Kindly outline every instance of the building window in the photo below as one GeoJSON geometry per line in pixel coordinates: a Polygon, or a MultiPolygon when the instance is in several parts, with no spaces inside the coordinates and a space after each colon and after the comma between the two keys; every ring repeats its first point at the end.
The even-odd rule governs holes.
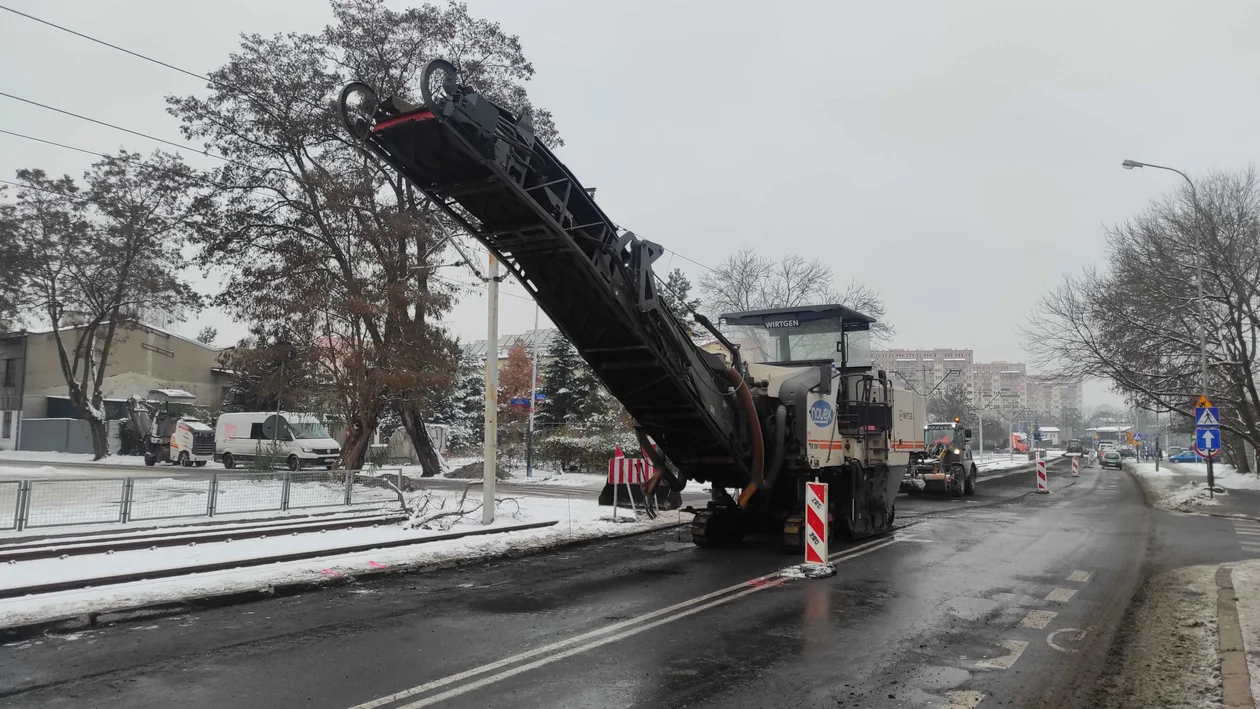
{"type": "Polygon", "coordinates": [[[0,425],[0,439],[12,439],[13,416],[13,412],[7,411],[3,413],[2,427],[0,425]]]}
{"type": "Polygon", "coordinates": [[[2,379],[0,379],[0,386],[7,387],[16,387],[16,373],[18,359],[12,358],[3,360],[3,370],[2,379]]]}

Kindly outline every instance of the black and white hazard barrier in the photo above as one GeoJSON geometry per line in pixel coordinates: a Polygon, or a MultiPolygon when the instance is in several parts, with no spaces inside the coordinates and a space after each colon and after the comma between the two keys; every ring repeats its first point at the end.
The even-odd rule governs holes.
{"type": "Polygon", "coordinates": [[[1079,477],[1079,471],[1080,465],[1078,456],[1072,456],[1072,468],[1071,477],[1079,477]]]}
{"type": "Polygon", "coordinates": [[[1037,475],[1037,488],[1036,492],[1039,494],[1048,494],[1049,492],[1047,484],[1046,469],[1046,460],[1043,458],[1037,460],[1037,465],[1036,469],[1037,475]]]}
{"type": "Polygon", "coordinates": [[[829,515],[827,502],[828,484],[819,482],[806,482],[805,530],[805,563],[810,564],[826,564],[828,557],[828,526],[827,522],[829,515]]]}

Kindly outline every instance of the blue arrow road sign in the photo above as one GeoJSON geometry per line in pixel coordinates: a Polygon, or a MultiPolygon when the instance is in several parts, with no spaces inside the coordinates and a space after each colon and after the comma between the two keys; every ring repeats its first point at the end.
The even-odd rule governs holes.
{"type": "Polygon", "coordinates": [[[1198,428],[1196,431],[1196,449],[1198,453],[1207,457],[1213,457],[1220,449],[1221,437],[1219,428],[1198,428]]]}

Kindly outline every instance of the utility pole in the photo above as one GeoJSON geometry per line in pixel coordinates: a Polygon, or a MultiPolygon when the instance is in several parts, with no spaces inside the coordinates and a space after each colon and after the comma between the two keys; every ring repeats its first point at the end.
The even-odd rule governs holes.
{"type": "Polygon", "coordinates": [[[497,430],[497,415],[498,345],[497,330],[499,274],[498,262],[493,253],[489,254],[488,311],[485,385],[486,383],[485,414],[483,486],[483,524],[488,525],[494,522],[495,505],[494,501],[496,476],[497,430]]]}
{"type": "MultiPolygon", "coordinates": [[[[1200,228],[1195,231],[1195,263],[1197,287],[1197,297],[1200,314],[1200,333],[1201,397],[1207,400],[1208,388],[1207,344],[1208,312],[1204,295],[1203,242],[1202,230],[1210,226],[1210,221],[1206,217],[1197,197],[1197,192],[1194,182],[1183,172],[1175,168],[1125,159],[1122,163],[1123,169],[1143,168],[1148,167],[1173,172],[1181,176],[1188,185],[1197,220],[1201,222],[1200,228]]],[[[1214,498],[1214,481],[1213,458],[1207,456],[1206,461],[1207,480],[1210,497],[1214,498]]]]}
{"type": "Polygon", "coordinates": [[[531,376],[531,391],[527,429],[527,448],[526,477],[532,477],[532,455],[534,420],[537,395],[537,377],[538,343],[539,337],[538,326],[539,308],[536,302],[533,338],[531,376]]]}

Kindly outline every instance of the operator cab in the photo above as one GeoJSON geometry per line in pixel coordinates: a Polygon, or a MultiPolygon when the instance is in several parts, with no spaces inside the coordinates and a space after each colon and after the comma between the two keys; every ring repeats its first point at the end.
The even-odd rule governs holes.
{"type": "Polygon", "coordinates": [[[930,457],[938,457],[943,452],[950,452],[956,455],[969,446],[970,430],[963,427],[957,420],[952,422],[936,423],[927,424],[924,429],[924,447],[926,454],[930,457]]]}
{"type": "Polygon", "coordinates": [[[869,370],[873,367],[869,331],[874,318],[840,305],[819,305],[728,313],[721,316],[731,341],[739,346],[741,357],[747,362],[784,366],[816,365],[831,362],[848,371],[869,370]]]}

